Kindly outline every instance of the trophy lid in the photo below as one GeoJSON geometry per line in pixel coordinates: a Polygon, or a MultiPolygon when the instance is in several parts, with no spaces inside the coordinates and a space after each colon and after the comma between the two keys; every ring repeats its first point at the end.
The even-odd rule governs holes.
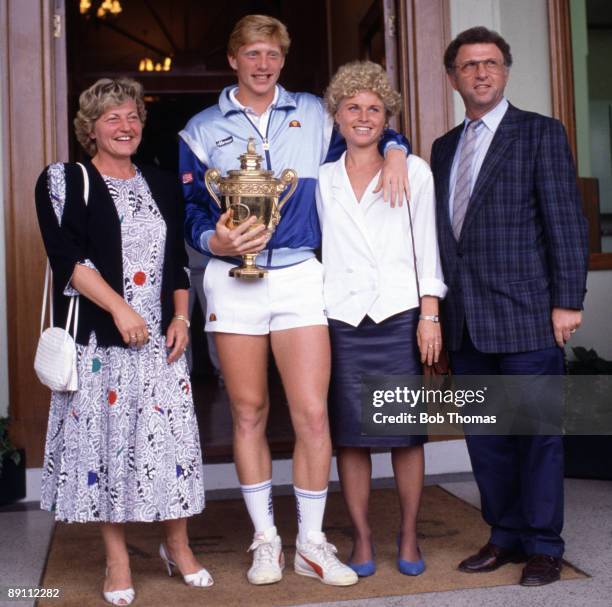
{"type": "Polygon", "coordinates": [[[255,139],[251,136],[248,140],[246,152],[239,156],[240,170],[229,170],[226,177],[222,177],[219,170],[211,168],[206,171],[205,178],[206,188],[220,207],[223,207],[212,186],[216,186],[220,195],[231,198],[229,204],[233,204],[232,200],[242,198],[267,198],[278,200],[280,194],[289,188],[288,194],[278,203],[278,210],[294,191],[298,180],[296,171],[286,168],[278,178],[274,178],[274,171],[261,169],[261,162],[263,158],[256,153],[255,139]]]}
{"type": "Polygon", "coordinates": [[[254,171],[261,171],[261,166],[262,156],[258,155],[256,151],[254,137],[249,137],[247,145],[247,151],[239,156],[241,170],[254,171]]]}

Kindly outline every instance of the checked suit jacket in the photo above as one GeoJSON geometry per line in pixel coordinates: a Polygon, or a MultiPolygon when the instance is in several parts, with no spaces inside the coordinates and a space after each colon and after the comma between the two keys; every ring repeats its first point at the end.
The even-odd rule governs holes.
{"type": "Polygon", "coordinates": [[[445,346],[451,351],[460,349],[465,325],[477,350],[488,353],[510,353],[531,351],[556,346],[551,321],[553,307],[582,309],[585,292],[588,258],[587,222],[582,212],[574,165],[564,129],[559,121],[509,105],[488,150],[472,192],[459,240],[453,235],[449,213],[450,174],[454,156],[463,128],[463,123],[435,141],[432,148],[431,165],[436,187],[438,240],[445,279],[449,289],[443,308],[445,346]]]}

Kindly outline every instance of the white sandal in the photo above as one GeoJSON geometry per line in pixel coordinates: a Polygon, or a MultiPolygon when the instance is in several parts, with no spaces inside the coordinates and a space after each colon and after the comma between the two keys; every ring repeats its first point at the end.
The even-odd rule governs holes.
{"type": "MultiPolygon", "coordinates": [[[[183,575],[183,580],[187,585],[197,587],[207,587],[212,586],[214,582],[212,577],[208,571],[204,568],[192,574],[183,575]]],[[[159,555],[163,562],[165,563],[169,577],[173,575],[173,568],[178,567],[175,562],[171,560],[163,543],[159,546],[159,555]]]]}
{"type": "MultiPolygon", "coordinates": [[[[129,588],[107,592],[103,590],[103,596],[106,602],[110,604],[120,606],[124,606],[130,605],[133,601],[135,597],[135,592],[134,588],[130,587],[129,588]]],[[[107,576],[108,572],[108,567],[104,575],[107,576]]]]}

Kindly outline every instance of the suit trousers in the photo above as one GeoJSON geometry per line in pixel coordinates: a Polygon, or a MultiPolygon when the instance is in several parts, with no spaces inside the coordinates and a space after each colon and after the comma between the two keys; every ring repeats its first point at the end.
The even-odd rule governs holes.
{"type": "MultiPolygon", "coordinates": [[[[521,549],[529,555],[538,553],[560,558],[565,550],[561,534],[563,523],[563,506],[564,450],[561,436],[479,436],[466,436],[467,445],[475,477],[481,496],[483,518],[491,527],[490,542],[506,549],[521,549]]],[[[475,348],[466,329],[460,349],[451,353],[451,367],[454,373],[466,375],[559,375],[564,373],[562,348],[554,347],[522,353],[482,353],[475,348]]],[[[528,405],[537,407],[539,403],[533,402],[528,405]]]]}

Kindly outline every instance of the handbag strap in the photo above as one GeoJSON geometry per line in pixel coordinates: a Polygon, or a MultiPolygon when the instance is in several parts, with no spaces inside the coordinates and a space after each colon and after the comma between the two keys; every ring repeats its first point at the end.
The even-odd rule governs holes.
{"type": "Polygon", "coordinates": [[[417,262],[414,234],[412,216],[410,205],[411,203],[407,198],[406,203],[409,220],[409,224],[411,237],[411,244],[416,285],[419,306],[420,308],[421,303],[420,284],[418,275],[417,262]]]}
{"type": "Polygon", "coordinates": [[[81,170],[83,175],[84,186],[83,193],[83,198],[86,207],[88,205],[89,193],[89,179],[87,171],[85,166],[81,163],[77,163],[81,170]]]}
{"type": "MultiPolygon", "coordinates": [[[[41,309],[40,334],[43,333],[46,311],[47,299],[49,300],[50,318],[50,327],[54,326],[53,294],[52,291],[52,274],[49,261],[47,257],[43,297],[41,309]]],[[[70,326],[74,309],[73,335],[76,340],[78,324],[79,312],[79,304],[80,296],[70,296],[70,301],[65,329],[68,335],[70,326]]],[[[87,171],[85,167],[82,163],[77,163],[81,170],[83,175],[83,199],[86,207],[88,205],[89,193],[89,179],[87,171]]]]}
{"type": "MultiPolygon", "coordinates": [[[[42,304],[41,308],[40,331],[42,335],[44,328],[44,321],[46,313],[46,306],[47,302],[48,294],[50,290],[50,264],[47,258],[45,277],[42,304]]],[[[53,326],[53,300],[52,296],[49,297],[50,303],[50,326],[53,326]]]]}

